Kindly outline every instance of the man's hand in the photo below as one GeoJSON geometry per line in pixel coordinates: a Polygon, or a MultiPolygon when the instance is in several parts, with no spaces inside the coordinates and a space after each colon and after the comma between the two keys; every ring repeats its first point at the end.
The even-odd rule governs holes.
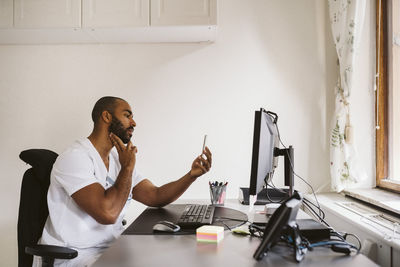
{"type": "Polygon", "coordinates": [[[153,185],[150,181],[146,179],[142,181],[133,188],[132,193],[134,199],[146,205],[154,207],[161,207],[166,205],[174,201],[179,198],[196,179],[198,177],[204,174],[210,170],[212,163],[212,155],[207,146],[201,155],[194,160],[190,171],[181,178],[175,181],[171,182],[159,187],[153,185]]]}
{"type": "Polygon", "coordinates": [[[111,132],[110,137],[112,143],[116,148],[119,155],[119,160],[121,165],[121,169],[126,169],[132,171],[133,171],[134,167],[135,167],[136,159],[137,148],[129,141],[127,145],[125,146],[122,141],[119,137],[112,133],[111,132]]]}
{"type": "Polygon", "coordinates": [[[191,169],[189,173],[190,177],[196,178],[204,174],[210,170],[212,163],[212,155],[208,147],[205,147],[205,150],[204,150],[202,155],[199,156],[193,161],[191,169]],[[206,158],[203,157],[204,154],[206,158]]]}

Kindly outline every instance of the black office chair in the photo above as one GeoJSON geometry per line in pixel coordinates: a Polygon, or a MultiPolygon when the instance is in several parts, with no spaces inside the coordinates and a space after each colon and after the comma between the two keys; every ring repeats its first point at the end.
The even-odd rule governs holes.
{"type": "Polygon", "coordinates": [[[21,187],[20,202],[18,220],[18,267],[32,266],[33,259],[33,255],[42,257],[42,266],[53,266],[54,259],[70,259],[75,258],[79,253],[75,250],[65,247],[46,245],[38,245],[37,243],[42,234],[45,222],[48,216],[47,193],[50,182],[50,175],[52,167],[58,155],[54,152],[44,149],[32,149],[21,152],[19,156],[23,161],[32,166],[32,168],[28,169],[24,174],[21,187]]]}

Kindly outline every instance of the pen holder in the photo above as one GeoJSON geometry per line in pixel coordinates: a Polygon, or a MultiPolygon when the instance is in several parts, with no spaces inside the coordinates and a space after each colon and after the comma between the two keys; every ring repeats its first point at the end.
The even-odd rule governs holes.
{"type": "Polygon", "coordinates": [[[226,194],[226,191],[227,183],[221,184],[223,183],[210,183],[210,192],[211,204],[217,206],[224,206],[226,194]]]}

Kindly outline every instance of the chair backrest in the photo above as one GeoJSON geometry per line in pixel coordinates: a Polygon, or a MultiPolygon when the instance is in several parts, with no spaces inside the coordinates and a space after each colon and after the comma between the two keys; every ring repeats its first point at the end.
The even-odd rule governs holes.
{"type": "Polygon", "coordinates": [[[32,167],[25,172],[22,180],[19,209],[18,222],[18,266],[32,266],[33,257],[25,253],[25,247],[37,243],[42,234],[43,228],[48,215],[47,197],[47,193],[50,181],[50,174],[54,163],[58,155],[52,151],[44,149],[30,149],[22,152],[19,156],[22,160],[32,166],[32,167]]]}

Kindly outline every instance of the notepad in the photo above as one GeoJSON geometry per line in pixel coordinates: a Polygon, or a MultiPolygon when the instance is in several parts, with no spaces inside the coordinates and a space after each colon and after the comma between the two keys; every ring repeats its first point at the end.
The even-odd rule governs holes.
{"type": "Polygon", "coordinates": [[[197,227],[196,233],[196,237],[198,242],[217,243],[221,241],[224,237],[224,227],[220,226],[212,226],[206,225],[198,228],[197,227]]]}

